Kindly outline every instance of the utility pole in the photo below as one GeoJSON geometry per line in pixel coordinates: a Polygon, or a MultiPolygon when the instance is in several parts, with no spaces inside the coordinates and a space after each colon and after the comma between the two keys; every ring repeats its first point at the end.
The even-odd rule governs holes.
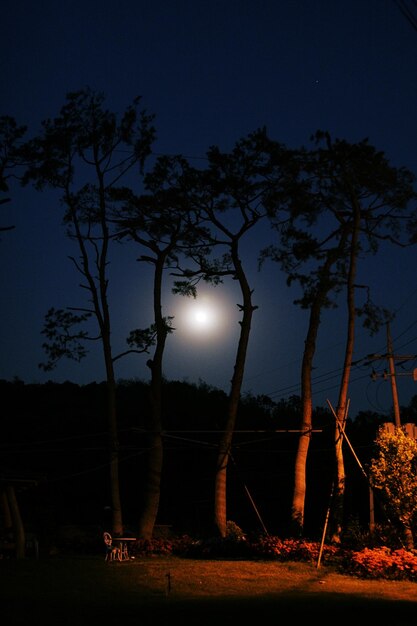
{"type": "MultiPolygon", "coordinates": [[[[387,322],[387,353],[382,355],[374,354],[370,355],[370,360],[368,363],[376,360],[387,359],[388,363],[388,372],[383,373],[384,378],[390,378],[392,392],[394,416],[395,427],[401,427],[400,410],[396,380],[395,361],[403,361],[415,359],[417,355],[406,355],[398,356],[394,355],[389,322],[387,322]]],[[[416,370],[412,374],[414,380],[417,380],[416,370]]],[[[374,371],[371,378],[376,379],[378,376],[374,371]]]]}
{"type": "Polygon", "coordinates": [[[397,428],[401,427],[400,412],[397,388],[396,381],[395,364],[392,343],[392,338],[391,338],[389,322],[387,322],[387,355],[389,366],[389,372],[391,383],[393,401],[394,415],[394,421],[397,428]]]}

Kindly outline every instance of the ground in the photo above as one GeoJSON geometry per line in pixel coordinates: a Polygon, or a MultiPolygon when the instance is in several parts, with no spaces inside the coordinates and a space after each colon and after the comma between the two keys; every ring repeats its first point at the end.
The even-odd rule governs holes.
{"type": "Polygon", "coordinates": [[[318,568],[313,564],[252,561],[193,560],[174,557],[148,557],[124,562],[104,563],[104,555],[95,557],[57,557],[44,559],[0,560],[0,595],[3,623],[8,626],[25,626],[30,623],[40,623],[44,626],[116,626],[151,626],[173,623],[197,626],[229,626],[239,618],[246,623],[261,619],[264,623],[290,616],[293,624],[320,620],[321,625],[351,622],[359,626],[382,620],[395,626],[415,624],[417,608],[417,584],[409,582],[368,581],[341,574],[325,566],[318,568]]]}

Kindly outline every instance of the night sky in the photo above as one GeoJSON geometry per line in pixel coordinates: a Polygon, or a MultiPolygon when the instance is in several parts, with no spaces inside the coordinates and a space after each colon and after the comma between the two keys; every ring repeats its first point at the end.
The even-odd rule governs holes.
{"type": "MultiPolygon", "coordinates": [[[[137,94],[142,96],[142,106],[155,116],[157,139],[153,147],[154,154],[182,154],[199,167],[211,145],[229,151],[237,140],[265,125],[270,137],[290,147],[310,146],[310,137],[317,129],[328,130],[333,137],[355,142],[366,138],[396,166],[405,166],[417,174],[417,33],[394,0],[231,0],[73,1],[64,2],[16,0],[3,6],[0,24],[1,115],[9,115],[28,127],[27,139],[40,131],[41,120],[58,115],[68,92],[88,87],[105,93],[107,107],[121,114],[137,94]]],[[[81,304],[80,278],[67,256],[77,252],[65,237],[58,195],[11,186],[11,202],[2,206],[1,224],[14,224],[15,229],[0,234],[1,277],[0,378],[8,380],[18,377],[27,383],[68,380],[82,384],[104,380],[104,367],[99,346],[80,364],[65,360],[53,372],[45,373],[37,366],[43,359],[41,331],[46,310],[81,304]]],[[[256,306],[243,391],[268,395],[276,401],[299,393],[300,367],[309,314],[292,304],[295,295],[273,264],[257,271],[257,250],[274,239],[270,231],[260,231],[257,241],[248,246],[246,264],[256,306]]],[[[220,314],[216,334],[192,333],[183,320],[184,303],[165,290],[164,315],[175,315],[176,334],[168,340],[164,373],[168,379],[203,382],[229,391],[239,328],[237,304],[242,301],[234,283],[205,291],[220,314]]],[[[415,277],[415,250],[384,250],[361,265],[359,278],[372,285],[375,301],[397,313],[391,328],[395,355],[417,355],[417,283],[415,277]]],[[[151,323],[149,277],[135,260],[139,252],[135,248],[111,266],[111,303],[114,313],[114,350],[123,350],[130,329],[151,323]]],[[[345,302],[342,296],[339,309],[326,312],[318,340],[314,374],[314,403],[318,406],[336,405],[345,344],[345,302]]],[[[366,409],[387,414],[392,404],[390,384],[382,378],[371,381],[371,365],[362,364],[351,371],[350,414],[366,409]]],[[[358,326],[354,362],[369,354],[386,352],[385,328],[373,338],[358,326]]],[[[117,363],[117,378],[148,380],[147,356],[133,356],[117,363]]],[[[411,373],[417,361],[407,360],[398,371],[399,401],[405,406],[417,392],[411,373]]],[[[375,362],[380,374],[387,362],[375,362]]]]}

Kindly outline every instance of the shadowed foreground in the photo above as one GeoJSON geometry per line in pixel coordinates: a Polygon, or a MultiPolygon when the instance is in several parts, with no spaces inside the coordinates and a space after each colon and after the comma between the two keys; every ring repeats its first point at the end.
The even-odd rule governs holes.
{"type": "Polygon", "coordinates": [[[148,558],[122,563],[105,564],[102,558],[58,558],[53,559],[16,561],[11,559],[0,561],[0,595],[2,623],[13,626],[40,623],[44,626],[140,625],[145,626],[173,623],[218,626],[229,625],[239,619],[267,621],[290,617],[292,621],[319,619],[321,624],[345,623],[351,619],[356,626],[378,621],[396,626],[416,624],[417,606],[417,584],[408,582],[366,581],[338,574],[324,566],[319,569],[304,563],[282,563],[239,561],[200,561],[175,558],[148,558]]]}

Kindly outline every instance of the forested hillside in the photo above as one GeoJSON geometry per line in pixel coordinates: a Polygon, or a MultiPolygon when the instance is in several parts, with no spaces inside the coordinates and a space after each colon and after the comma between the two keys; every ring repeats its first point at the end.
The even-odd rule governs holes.
{"type": "MultiPolygon", "coordinates": [[[[2,480],[9,477],[34,479],[36,483],[17,492],[27,527],[41,535],[66,524],[106,525],[109,502],[108,457],[105,409],[106,387],[104,383],[81,386],[70,383],[26,384],[20,381],[0,381],[3,410],[0,472],[2,480]]],[[[294,396],[276,405],[269,398],[246,396],[241,400],[229,474],[228,495],[228,517],[246,531],[286,535],[290,514],[295,455],[298,438],[300,399],[294,396]]],[[[175,381],[164,381],[163,418],[164,463],[158,524],[168,524],[174,532],[197,534],[209,531],[212,522],[214,478],[217,446],[227,406],[227,394],[202,383],[198,385],[175,381]]],[[[119,381],[118,389],[121,496],[126,526],[134,529],[140,509],[143,490],[146,418],[149,411],[149,384],[139,381],[119,381]]],[[[308,466],[308,491],[306,513],[306,534],[320,536],[330,498],[334,469],[334,419],[330,411],[315,409],[310,458],[308,466]]],[[[345,454],[347,473],[346,516],[349,524],[367,524],[369,519],[368,486],[362,470],[371,458],[376,429],[387,418],[365,413],[348,422],[345,454]]],[[[415,402],[403,409],[404,421],[415,422],[415,402]]]]}

